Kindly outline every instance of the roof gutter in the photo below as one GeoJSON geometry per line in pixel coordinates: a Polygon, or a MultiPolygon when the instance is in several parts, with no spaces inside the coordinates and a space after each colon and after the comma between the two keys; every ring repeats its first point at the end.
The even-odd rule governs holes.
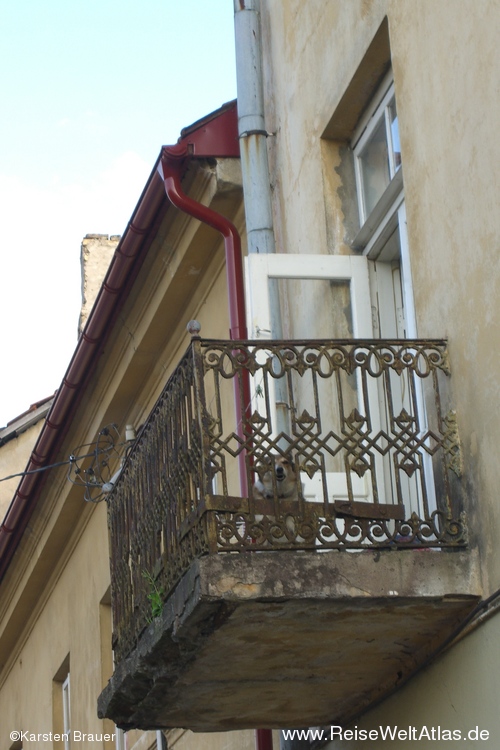
{"type": "MultiPolygon", "coordinates": [[[[108,271],[42,430],[33,450],[26,472],[34,471],[53,462],[71,419],[74,415],[87,382],[102,353],[102,346],[109,331],[111,322],[126,299],[129,290],[150,246],[149,238],[155,226],[160,209],[165,203],[165,190],[157,175],[160,155],[113,257],[108,271]]],[[[0,580],[3,578],[36,505],[46,474],[46,472],[26,474],[22,479],[0,527],[0,580]]],[[[214,153],[196,154],[207,156],[239,155],[237,128],[232,133],[232,123],[236,116],[236,103],[233,102],[182,132],[179,146],[182,151],[182,141],[190,139],[206,145],[205,150],[209,149],[211,144],[219,151],[224,149],[224,143],[229,154],[214,153]]],[[[180,156],[180,170],[187,154],[180,156]]]]}

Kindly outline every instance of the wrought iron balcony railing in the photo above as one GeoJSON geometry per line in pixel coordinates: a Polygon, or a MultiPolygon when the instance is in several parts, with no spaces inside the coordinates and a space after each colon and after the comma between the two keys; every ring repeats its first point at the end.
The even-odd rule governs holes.
{"type": "Polygon", "coordinates": [[[206,554],[284,550],[306,550],[464,546],[465,536],[460,497],[460,454],[453,411],[448,410],[446,382],[449,372],[445,341],[390,340],[224,341],[194,339],[169,380],[139,436],[108,503],[116,657],[119,661],[130,651],[151,617],[151,601],[164,601],[195,558],[206,554]],[[274,471],[277,455],[288,462],[281,476],[274,471]],[[261,492],[253,487],[259,479],[261,492]]]}

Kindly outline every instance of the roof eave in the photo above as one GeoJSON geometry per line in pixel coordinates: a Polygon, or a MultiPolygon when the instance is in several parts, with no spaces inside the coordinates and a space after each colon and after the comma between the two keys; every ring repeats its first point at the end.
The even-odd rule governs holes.
{"type": "MultiPolygon", "coordinates": [[[[166,211],[168,203],[163,182],[158,171],[164,149],[162,149],[125,231],[121,238],[67,370],[34,448],[22,479],[0,527],[0,581],[2,580],[15,552],[39,497],[47,472],[26,473],[50,464],[57,451],[82,396],[85,387],[99,359],[104,339],[110,331],[110,324],[125,301],[138,271],[148,252],[159,215],[163,216],[162,207],[166,211]]],[[[239,156],[237,128],[236,102],[231,102],[182,131],[178,144],[183,152],[181,159],[196,157],[239,156]]]]}

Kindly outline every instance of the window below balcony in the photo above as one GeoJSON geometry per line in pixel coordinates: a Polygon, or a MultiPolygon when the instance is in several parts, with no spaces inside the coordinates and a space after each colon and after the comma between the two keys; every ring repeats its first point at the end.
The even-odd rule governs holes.
{"type": "Polygon", "coordinates": [[[70,688],[70,658],[68,654],[53,679],[53,702],[52,706],[53,716],[53,728],[54,734],[62,738],[54,741],[54,746],[62,750],[69,750],[71,746],[71,711],[70,688]]]}

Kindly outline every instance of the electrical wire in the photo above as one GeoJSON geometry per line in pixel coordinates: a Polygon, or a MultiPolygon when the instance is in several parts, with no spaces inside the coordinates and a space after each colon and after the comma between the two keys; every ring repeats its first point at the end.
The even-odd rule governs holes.
{"type": "Polygon", "coordinates": [[[104,498],[106,491],[104,486],[112,482],[110,464],[123,460],[122,451],[118,450],[128,442],[116,442],[119,435],[117,424],[111,424],[101,429],[94,443],[81,445],[74,452],[87,448],[89,445],[96,446],[90,455],[92,459],[89,465],[85,467],[76,460],[71,463],[68,470],[67,479],[75,485],[84,487],[84,498],[86,502],[99,502],[104,498]]]}
{"type": "Polygon", "coordinates": [[[85,488],[84,496],[86,501],[98,502],[103,496],[102,488],[109,481],[110,463],[113,459],[123,461],[122,453],[119,449],[125,446],[130,447],[130,441],[116,442],[119,432],[116,424],[110,424],[100,430],[95,442],[79,445],[67,459],[34,469],[9,475],[0,479],[1,482],[38,473],[62,466],[69,466],[67,478],[71,483],[85,488]],[[84,467],[83,462],[87,459],[92,459],[89,466],[84,467]],[[89,451],[90,446],[94,449],[89,451]],[[95,491],[99,493],[96,497],[95,491]]]}
{"type": "Polygon", "coordinates": [[[91,457],[95,454],[94,453],[90,453],[85,455],[77,456],[71,455],[68,459],[31,470],[17,473],[4,477],[0,478],[0,482],[6,481],[14,478],[21,477],[34,474],[65,465],[91,457]]]}

